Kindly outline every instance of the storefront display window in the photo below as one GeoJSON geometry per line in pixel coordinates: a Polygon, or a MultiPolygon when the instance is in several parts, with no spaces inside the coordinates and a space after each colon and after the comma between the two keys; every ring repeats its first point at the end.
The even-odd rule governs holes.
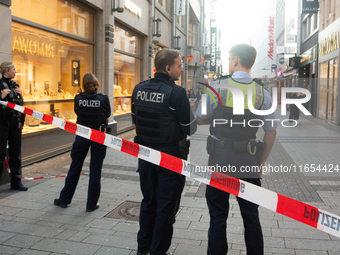
{"type": "Polygon", "coordinates": [[[338,96],[337,92],[338,72],[338,59],[334,59],[320,64],[320,71],[319,94],[319,117],[327,120],[334,121],[336,120],[337,100],[338,96]]]}
{"type": "MultiPolygon", "coordinates": [[[[35,110],[68,120],[75,121],[76,117],[74,113],[73,104],[73,100],[75,95],[80,92],[82,83],[81,79],[84,74],[93,70],[93,45],[88,44],[22,24],[16,22],[12,22],[12,59],[16,66],[17,72],[16,80],[22,89],[24,96],[25,106],[35,110]]],[[[50,126],[43,122],[37,119],[28,117],[26,120],[23,133],[38,131],[41,124],[45,129],[50,126]]]]}
{"type": "Polygon", "coordinates": [[[141,38],[136,34],[120,27],[121,26],[115,26],[115,38],[117,38],[115,42],[115,47],[116,45],[114,56],[114,115],[126,114],[131,112],[131,96],[134,88],[136,84],[140,83],[141,79],[142,69],[142,62],[140,48],[141,50],[141,38]]]}

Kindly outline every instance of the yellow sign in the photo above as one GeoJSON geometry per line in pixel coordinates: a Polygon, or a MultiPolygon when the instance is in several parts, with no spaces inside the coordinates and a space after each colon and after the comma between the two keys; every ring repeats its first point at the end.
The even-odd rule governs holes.
{"type": "Polygon", "coordinates": [[[49,57],[53,58],[54,56],[55,47],[51,44],[42,42],[40,42],[37,40],[29,39],[18,36],[15,36],[12,43],[12,51],[17,51],[31,54],[32,55],[37,55],[43,57],[49,57]]]}
{"type": "Polygon", "coordinates": [[[335,50],[339,49],[339,36],[338,32],[335,32],[335,33],[331,35],[319,43],[319,57],[323,56],[330,53],[331,52],[335,50]]]}

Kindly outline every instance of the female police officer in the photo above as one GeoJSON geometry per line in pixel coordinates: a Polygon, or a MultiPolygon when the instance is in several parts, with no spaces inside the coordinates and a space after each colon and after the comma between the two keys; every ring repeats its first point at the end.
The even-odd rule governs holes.
{"type": "MultiPolygon", "coordinates": [[[[5,106],[0,106],[0,178],[2,173],[3,165],[6,155],[7,140],[9,147],[9,161],[11,184],[11,189],[22,191],[27,191],[27,187],[24,187],[21,181],[21,174],[20,170],[21,166],[21,147],[22,125],[24,121],[25,115],[18,112],[5,106]]],[[[23,105],[23,96],[22,91],[17,83],[12,80],[16,75],[16,68],[14,62],[3,62],[0,66],[1,77],[0,82],[1,100],[7,101],[14,104],[23,105]]]]}
{"type": "MultiPolygon", "coordinates": [[[[63,208],[66,208],[68,204],[70,204],[78,182],[83,163],[88,152],[89,147],[91,147],[90,174],[86,210],[88,213],[99,208],[98,202],[100,194],[100,185],[102,165],[106,154],[106,146],[79,136],[76,137],[71,154],[72,162],[66,179],[64,188],[61,190],[60,197],[55,199],[54,204],[63,208]]],[[[83,88],[86,93],[81,93],[75,97],[75,101],[74,110],[77,115],[77,123],[93,129],[99,130],[102,125],[107,125],[107,119],[111,114],[110,102],[108,96],[103,94],[97,93],[97,88],[99,87],[99,83],[96,77],[91,73],[86,73],[83,78],[83,88]]]]}

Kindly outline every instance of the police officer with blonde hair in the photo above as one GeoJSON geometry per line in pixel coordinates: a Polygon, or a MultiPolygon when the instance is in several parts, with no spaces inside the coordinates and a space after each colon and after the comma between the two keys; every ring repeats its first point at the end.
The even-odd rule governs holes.
{"type": "MultiPolygon", "coordinates": [[[[28,188],[24,186],[21,181],[21,152],[22,132],[22,128],[25,119],[25,115],[21,113],[0,104],[0,177],[1,177],[6,154],[7,140],[9,147],[8,151],[9,155],[9,159],[8,164],[10,169],[11,189],[22,191],[27,191],[28,188]]],[[[17,73],[15,65],[13,62],[3,62],[0,66],[0,70],[2,77],[0,77],[0,84],[1,100],[20,105],[23,105],[23,94],[21,89],[17,83],[13,80],[17,73]]]]}
{"type": "MultiPolygon", "coordinates": [[[[250,78],[250,71],[256,59],[256,48],[246,44],[239,44],[231,47],[229,58],[229,72],[231,76],[223,77],[214,81],[210,85],[216,88],[219,98],[213,92],[215,101],[219,102],[220,97],[222,104],[215,104],[211,98],[207,96],[206,114],[202,110],[202,99],[199,103],[197,111],[197,120],[199,125],[210,124],[210,135],[207,141],[207,148],[209,155],[209,166],[220,167],[227,166],[233,171],[224,171],[226,175],[244,180],[260,187],[261,168],[265,163],[275,142],[277,122],[267,121],[277,119],[275,113],[265,116],[258,116],[250,110],[247,102],[252,98],[253,109],[264,110],[271,109],[272,102],[269,93],[262,86],[250,78]],[[237,99],[241,100],[244,108],[244,114],[238,115],[234,114],[234,104],[237,99]],[[264,131],[263,141],[256,141],[256,134],[261,124],[264,131]],[[235,92],[243,91],[244,97],[240,98],[235,92]],[[243,169],[255,169],[256,171],[245,171],[243,169]],[[250,88],[253,94],[247,94],[250,88]]],[[[207,185],[206,198],[210,215],[210,224],[208,234],[208,255],[226,255],[228,250],[226,231],[229,208],[229,193],[207,185]]],[[[237,198],[244,226],[247,255],[263,255],[263,236],[258,211],[258,205],[238,197],[237,198]]]]}
{"type": "MultiPolygon", "coordinates": [[[[101,187],[101,174],[103,162],[106,155],[106,146],[82,137],[80,136],[76,136],[71,153],[72,162],[65,181],[65,187],[61,190],[59,198],[54,199],[54,204],[63,208],[66,208],[71,202],[77,185],[79,180],[84,161],[91,146],[90,172],[88,190],[86,209],[87,212],[91,212],[99,208],[99,203],[98,203],[101,187]]],[[[77,123],[96,130],[105,131],[105,126],[107,126],[107,119],[111,114],[110,102],[108,96],[97,92],[99,85],[97,78],[91,73],[86,73],[83,78],[83,88],[85,92],[77,95],[74,100],[74,110],[77,115],[77,123]]]]}

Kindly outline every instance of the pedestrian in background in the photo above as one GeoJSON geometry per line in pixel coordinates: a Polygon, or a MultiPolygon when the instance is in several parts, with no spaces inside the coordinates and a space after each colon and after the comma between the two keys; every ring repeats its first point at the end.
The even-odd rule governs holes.
{"type": "MultiPolygon", "coordinates": [[[[224,172],[225,174],[233,177],[240,178],[255,185],[261,186],[260,177],[262,172],[246,173],[244,174],[241,169],[245,167],[259,166],[259,171],[265,164],[266,160],[269,155],[275,140],[277,124],[264,120],[269,119],[276,119],[275,113],[265,116],[258,116],[246,108],[243,115],[233,115],[233,97],[229,88],[220,88],[218,91],[222,104],[216,107],[214,102],[209,96],[207,99],[206,114],[202,114],[202,102],[199,103],[197,114],[197,120],[198,124],[210,124],[215,119],[225,119],[229,123],[221,125],[211,125],[210,130],[211,136],[208,137],[207,146],[209,157],[209,166],[221,166],[232,166],[237,171],[233,172],[224,172]],[[257,119],[262,119],[264,124],[262,127],[265,133],[262,142],[255,140],[259,125],[255,124],[257,119]],[[241,122],[247,123],[251,120],[251,125],[240,125],[241,122]],[[263,142],[265,143],[265,147],[263,151],[263,142]]],[[[261,85],[252,80],[249,73],[255,61],[256,55],[256,49],[250,45],[244,44],[239,44],[231,47],[229,58],[229,76],[215,80],[210,85],[214,87],[216,84],[225,85],[230,84],[237,87],[243,91],[248,91],[248,88],[252,88],[253,93],[257,93],[254,101],[253,99],[253,107],[258,110],[264,110],[271,109],[272,102],[269,92],[263,89],[261,85]]],[[[206,191],[206,198],[210,215],[210,224],[208,234],[208,242],[207,255],[225,255],[228,251],[228,245],[226,233],[227,221],[229,210],[229,193],[220,190],[211,186],[207,186],[206,191]]],[[[247,254],[256,255],[264,255],[262,230],[259,218],[258,205],[238,197],[237,198],[245,230],[245,239],[247,254]]],[[[216,102],[219,102],[217,95],[214,94],[216,102]]],[[[254,95],[247,95],[247,98],[254,97],[254,95]]],[[[245,101],[244,106],[248,105],[245,101]]]]}
{"type": "MultiPolygon", "coordinates": [[[[171,155],[182,158],[186,158],[189,147],[188,143],[185,138],[188,135],[192,134],[196,131],[197,125],[193,112],[191,110],[186,90],[182,87],[176,85],[174,81],[178,80],[183,70],[180,52],[170,49],[163,49],[156,54],[155,59],[155,64],[156,72],[154,78],[143,82],[135,86],[132,96],[132,116],[133,120],[136,125],[136,133],[135,142],[171,155]]],[[[178,208],[181,195],[185,182],[185,177],[179,174],[143,160],[139,158],[138,165],[141,189],[143,196],[141,204],[139,221],[140,229],[137,236],[138,246],[138,255],[146,255],[150,251],[150,255],[165,255],[170,246],[173,233],[173,225],[178,208]]]]}
{"type": "MultiPolygon", "coordinates": [[[[289,107],[290,114],[289,115],[289,123],[292,123],[293,125],[294,121],[292,120],[295,120],[297,125],[297,120],[299,120],[299,113],[300,111],[298,107],[294,104],[290,104],[289,107]]],[[[289,98],[292,99],[296,99],[305,97],[306,95],[302,93],[291,93],[289,98]]]]}
{"type": "MultiPolygon", "coordinates": [[[[21,183],[21,154],[22,132],[22,128],[25,119],[25,115],[13,109],[0,105],[0,177],[1,177],[6,156],[7,141],[9,146],[8,151],[9,157],[8,164],[10,169],[11,189],[22,191],[26,191],[29,189],[21,183]]],[[[23,106],[23,94],[21,89],[17,83],[13,80],[17,73],[15,65],[13,62],[3,62],[0,66],[0,72],[2,77],[0,77],[0,84],[1,100],[20,105],[23,106]]]]}
{"type": "MultiPolygon", "coordinates": [[[[99,208],[98,200],[99,200],[101,185],[101,176],[102,166],[106,153],[106,146],[82,137],[80,136],[76,136],[71,153],[72,162],[65,181],[65,187],[61,190],[59,198],[54,199],[54,204],[63,208],[66,208],[68,204],[70,204],[79,180],[84,161],[90,147],[91,147],[90,172],[89,177],[88,194],[87,198],[86,211],[89,212],[93,211],[99,208]]],[[[108,96],[97,92],[99,85],[97,78],[91,73],[86,73],[83,78],[83,87],[84,93],[77,94],[74,100],[74,110],[77,115],[77,123],[96,130],[100,129],[108,124],[107,118],[111,115],[111,110],[108,96]]]]}

